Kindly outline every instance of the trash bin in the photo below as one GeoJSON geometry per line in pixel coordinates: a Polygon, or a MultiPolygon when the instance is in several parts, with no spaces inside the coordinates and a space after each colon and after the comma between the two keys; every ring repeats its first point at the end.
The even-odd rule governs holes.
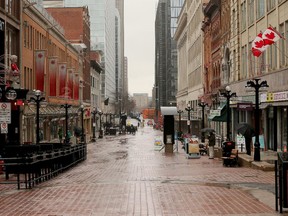
{"type": "Polygon", "coordinates": [[[222,143],[222,157],[230,157],[232,149],[235,149],[235,142],[233,141],[226,141],[222,143]]]}
{"type": "Polygon", "coordinates": [[[103,129],[99,130],[99,137],[97,138],[103,138],[103,130],[101,130],[103,129]]]}

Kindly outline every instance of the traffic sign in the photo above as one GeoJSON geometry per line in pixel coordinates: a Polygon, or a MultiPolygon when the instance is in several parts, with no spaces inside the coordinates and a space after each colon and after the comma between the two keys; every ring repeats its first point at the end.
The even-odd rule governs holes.
{"type": "Polygon", "coordinates": [[[9,123],[10,125],[11,121],[11,103],[0,103],[0,123],[9,123]]]}
{"type": "Polygon", "coordinates": [[[6,123],[1,123],[1,133],[3,134],[7,134],[8,132],[8,124],[6,123]]]}

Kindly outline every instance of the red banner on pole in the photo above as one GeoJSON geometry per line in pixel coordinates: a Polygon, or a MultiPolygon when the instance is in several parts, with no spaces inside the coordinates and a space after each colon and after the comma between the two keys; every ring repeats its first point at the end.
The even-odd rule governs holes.
{"type": "Polygon", "coordinates": [[[35,50],[35,62],[36,80],[36,89],[42,91],[42,92],[44,91],[44,87],[45,69],[45,51],[41,50],[37,50],[36,52],[35,50]]]}
{"type": "Polygon", "coordinates": [[[59,70],[59,96],[62,97],[66,97],[66,88],[67,72],[67,67],[66,63],[59,63],[59,68],[58,66],[59,70]]]}
{"type": "Polygon", "coordinates": [[[73,81],[74,75],[73,77],[74,73],[74,69],[68,69],[68,89],[67,87],[68,94],[68,98],[71,99],[73,98],[73,81]]]}
{"type": "Polygon", "coordinates": [[[78,73],[74,73],[74,87],[73,85],[74,91],[74,100],[79,100],[79,75],[78,73]]]}
{"type": "Polygon", "coordinates": [[[56,79],[58,68],[58,63],[57,65],[58,61],[57,58],[53,57],[49,59],[48,67],[48,71],[50,84],[50,96],[56,96],[57,88],[57,83],[56,79]]]}

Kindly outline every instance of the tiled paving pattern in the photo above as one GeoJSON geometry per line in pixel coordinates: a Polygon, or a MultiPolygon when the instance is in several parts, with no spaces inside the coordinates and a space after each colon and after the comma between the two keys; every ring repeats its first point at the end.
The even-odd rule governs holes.
{"type": "Polygon", "coordinates": [[[38,216],[116,216],[120,215],[173,216],[231,215],[240,216],[248,215],[253,216],[266,216],[279,215],[275,212],[273,191],[274,187],[274,173],[238,167],[234,168],[224,167],[219,159],[209,160],[207,156],[203,156],[199,159],[186,159],[183,150],[179,146],[179,152],[172,155],[165,155],[164,151],[159,152],[154,150],[154,138],[162,135],[160,131],[155,131],[148,126],[143,129],[139,129],[136,135],[126,135],[114,137],[107,137],[94,143],[88,144],[88,155],[87,160],[53,179],[43,183],[30,190],[17,190],[15,185],[0,184],[0,215],[15,216],[21,215],[38,216]],[[259,198],[265,198],[265,203],[250,194],[256,191],[259,198]]]}

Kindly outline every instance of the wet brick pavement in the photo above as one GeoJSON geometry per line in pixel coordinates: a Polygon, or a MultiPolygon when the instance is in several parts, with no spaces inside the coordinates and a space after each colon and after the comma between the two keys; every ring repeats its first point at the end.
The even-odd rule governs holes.
{"type": "Polygon", "coordinates": [[[207,156],[203,156],[199,159],[186,159],[184,152],[179,145],[179,151],[171,155],[165,154],[163,150],[159,152],[154,150],[154,139],[163,134],[159,131],[154,131],[151,127],[139,128],[136,135],[109,136],[88,145],[88,155],[87,160],[59,175],[53,179],[40,184],[32,189],[26,189],[17,190],[16,184],[7,184],[3,178],[0,187],[0,215],[59,216],[116,216],[120,215],[175,216],[229,215],[242,216],[246,215],[257,216],[265,216],[280,215],[275,211],[274,182],[274,172],[266,172],[249,168],[239,167],[223,167],[220,159],[209,160],[207,156]]]}

